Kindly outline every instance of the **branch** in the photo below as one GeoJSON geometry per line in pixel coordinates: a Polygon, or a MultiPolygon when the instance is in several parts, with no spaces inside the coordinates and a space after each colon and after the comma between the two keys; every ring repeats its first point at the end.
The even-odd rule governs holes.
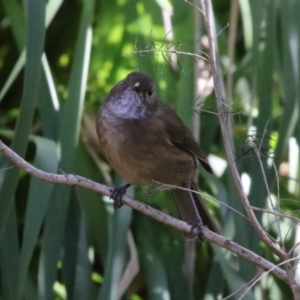
{"type": "Polygon", "coordinates": [[[227,128],[227,121],[224,116],[224,110],[223,108],[225,104],[222,100],[222,96],[219,81],[219,77],[217,71],[217,65],[215,57],[215,42],[209,20],[210,16],[210,7],[209,0],[204,0],[205,12],[205,19],[209,43],[209,52],[211,68],[214,84],[214,88],[217,105],[218,112],[218,116],[221,128],[222,135],[227,158],[233,179],[244,208],[254,228],[258,235],[274,254],[275,254],[283,261],[288,259],[286,253],[276,246],[268,236],[258,221],[252,209],[251,209],[249,201],[245,193],[241,182],[240,177],[235,164],[233,153],[227,128]]]}
{"type": "Polygon", "coordinates": [[[205,55],[201,55],[193,53],[183,51],[164,49],[150,49],[138,50],[138,49],[132,52],[126,53],[122,56],[128,56],[133,54],[136,55],[149,54],[164,53],[180,55],[182,54],[183,55],[189,56],[193,58],[201,59],[205,61],[208,61],[208,59],[203,56],[205,55]]]}
{"type": "MultiPolygon", "coordinates": [[[[36,168],[27,162],[9,148],[0,139],[0,152],[21,169],[33,176],[41,180],[51,183],[82,187],[107,196],[110,196],[112,189],[106,186],[77,175],[67,174],[59,175],[45,172],[36,168]]],[[[271,271],[275,276],[288,283],[288,278],[285,271],[253,252],[243,247],[232,241],[212,232],[206,228],[204,230],[204,238],[208,241],[227,249],[232,252],[252,262],[265,271],[271,271]]],[[[187,233],[191,231],[191,225],[168,215],[141,202],[135,200],[125,195],[123,197],[123,203],[136,210],[157,220],[158,221],[187,233]]],[[[197,234],[196,229],[195,230],[195,234],[197,234]]]]}
{"type": "Polygon", "coordinates": [[[289,278],[288,283],[293,293],[295,299],[300,299],[300,285],[295,281],[293,269],[290,263],[288,254],[282,249],[277,247],[277,245],[273,243],[258,221],[251,207],[248,199],[244,192],[240,178],[235,164],[229,136],[227,126],[227,121],[224,116],[224,110],[223,108],[225,104],[222,100],[221,88],[220,87],[217,64],[215,56],[216,55],[215,46],[215,37],[213,34],[210,24],[210,5],[211,1],[207,0],[204,0],[205,14],[205,19],[209,43],[209,52],[212,76],[213,76],[215,96],[217,104],[218,114],[226,154],[231,173],[240,198],[244,208],[256,232],[270,250],[279,257],[284,264],[288,278],[289,278]]]}

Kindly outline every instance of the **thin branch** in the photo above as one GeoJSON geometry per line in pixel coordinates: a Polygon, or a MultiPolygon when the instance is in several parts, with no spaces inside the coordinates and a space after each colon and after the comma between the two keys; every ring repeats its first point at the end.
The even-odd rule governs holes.
{"type": "Polygon", "coordinates": [[[300,183],[300,179],[291,177],[289,176],[283,175],[279,175],[283,178],[297,182],[299,185],[300,183]]]}
{"type": "MultiPolygon", "coordinates": [[[[214,88],[218,110],[218,114],[224,145],[230,169],[240,199],[252,224],[252,225],[259,236],[270,250],[279,257],[282,262],[289,262],[287,253],[282,249],[277,247],[271,240],[258,221],[253,211],[250,207],[250,204],[248,199],[244,192],[238,171],[235,164],[228,131],[226,120],[224,117],[223,103],[220,85],[218,77],[217,64],[215,56],[216,55],[215,46],[215,36],[213,36],[212,30],[210,24],[210,5],[211,1],[207,0],[204,0],[205,13],[206,17],[205,19],[209,43],[209,53],[211,64],[211,69],[214,82],[214,88]]],[[[300,299],[300,287],[295,280],[291,265],[285,263],[285,267],[288,278],[288,283],[293,293],[294,299],[300,299]]]]}
{"type": "Polygon", "coordinates": [[[182,51],[177,50],[159,49],[154,48],[154,49],[135,50],[135,51],[127,53],[126,53],[122,56],[126,56],[134,54],[134,55],[139,54],[155,54],[159,52],[164,53],[168,53],[170,54],[191,56],[193,58],[201,59],[207,61],[208,61],[208,59],[198,54],[182,51]]]}
{"type": "MultiPolygon", "coordinates": [[[[259,278],[263,272],[263,271],[260,270],[259,273],[254,276],[254,278],[253,278],[243,286],[236,290],[232,293],[224,298],[221,299],[223,300],[227,300],[231,298],[237,294],[238,293],[246,289],[248,290],[248,287],[254,282],[256,282],[257,278],[259,278]]],[[[243,297],[238,298],[240,299],[243,297]]]]}
{"type": "Polygon", "coordinates": [[[246,216],[231,206],[221,201],[220,201],[213,197],[207,195],[198,191],[192,190],[191,189],[178,186],[169,184],[165,184],[157,181],[153,181],[153,183],[157,184],[160,186],[156,189],[174,189],[174,188],[192,192],[192,193],[199,194],[201,197],[210,199],[214,201],[223,206],[224,206],[237,214],[241,217],[246,219],[246,220],[250,221],[246,216]]]}
{"type": "Polygon", "coordinates": [[[221,128],[225,150],[232,176],[240,198],[248,216],[255,230],[259,236],[272,252],[278,256],[282,261],[286,259],[286,253],[277,247],[268,236],[258,221],[253,211],[251,210],[249,201],[244,191],[240,178],[239,174],[236,167],[232,149],[231,147],[229,134],[227,128],[227,121],[224,116],[224,111],[223,106],[225,105],[222,100],[222,97],[219,80],[218,76],[217,65],[215,57],[215,42],[210,24],[209,18],[210,14],[210,5],[208,0],[204,0],[205,12],[206,18],[205,18],[208,37],[209,43],[209,49],[211,65],[211,69],[214,82],[214,88],[218,111],[218,116],[221,128]]]}
{"type": "MultiPolygon", "coordinates": [[[[273,210],[275,209],[275,205],[274,205],[269,187],[265,172],[263,164],[261,158],[260,154],[261,144],[258,149],[255,143],[253,143],[253,149],[257,157],[261,170],[261,171],[263,178],[265,187],[267,191],[267,194],[273,210]]],[[[283,251],[286,252],[286,250],[284,247],[284,245],[281,232],[279,221],[279,219],[275,215],[277,229],[278,231],[280,242],[280,246],[283,251]]],[[[261,142],[262,144],[262,141],[261,142]]]]}
{"type": "MultiPolygon", "coordinates": [[[[299,288],[296,283],[292,266],[290,262],[288,255],[284,246],[284,244],[281,233],[279,222],[279,218],[275,216],[276,220],[276,223],[278,231],[280,242],[279,241],[280,248],[284,251],[285,255],[285,259],[281,259],[285,262],[284,267],[289,278],[289,284],[293,292],[295,300],[296,299],[300,299],[299,288]]],[[[274,205],[272,200],[271,195],[266,177],[266,176],[260,156],[258,148],[257,148],[255,142],[253,147],[258,159],[262,172],[263,178],[269,199],[273,210],[275,209],[275,205],[274,205]]]]}
{"type": "MultiPolygon", "coordinates": [[[[256,280],[252,282],[250,286],[249,285],[247,289],[244,293],[239,299],[242,299],[243,296],[257,283],[265,276],[268,275],[269,272],[272,272],[272,270],[269,270],[269,271],[261,273],[256,279],[256,280]]],[[[300,257],[298,256],[296,257],[290,258],[276,265],[276,267],[278,267],[287,264],[291,265],[290,264],[292,261],[299,260],[300,257]]],[[[297,286],[293,286],[292,289],[292,291],[294,287],[297,288],[297,286]]],[[[298,299],[297,294],[296,297],[293,299],[298,299]]],[[[290,282],[289,283],[290,285],[290,282]]]]}
{"type": "MultiPolygon", "coordinates": [[[[77,175],[67,174],[59,175],[45,172],[36,168],[27,162],[9,148],[0,139],[0,152],[9,159],[22,170],[39,179],[51,183],[82,187],[107,196],[110,196],[112,189],[106,186],[77,175]]],[[[270,262],[253,252],[232,241],[212,232],[206,228],[204,230],[204,238],[208,241],[227,249],[232,252],[254,263],[265,271],[270,271],[271,269],[274,275],[283,281],[288,282],[287,273],[270,262]]],[[[165,224],[187,233],[191,231],[191,226],[187,223],[172,217],[158,210],[124,195],[123,198],[123,203],[134,209],[139,211],[165,224]]],[[[195,230],[195,234],[197,234],[196,229],[195,230]]]]}
{"type": "Polygon", "coordinates": [[[291,255],[292,255],[292,254],[299,245],[300,247],[300,242],[299,242],[294,245],[293,246],[289,251],[288,254],[291,255]]]}
{"type": "Polygon", "coordinates": [[[202,10],[196,5],[192,3],[187,0],[185,0],[183,1],[190,5],[201,13],[205,19],[205,15],[203,11],[204,10],[202,10]]]}
{"type": "Polygon", "coordinates": [[[294,222],[298,225],[300,225],[300,222],[298,218],[292,216],[282,212],[278,211],[276,211],[268,209],[260,208],[261,207],[250,206],[251,209],[254,210],[270,214],[281,217],[281,218],[285,218],[289,219],[294,222]]]}

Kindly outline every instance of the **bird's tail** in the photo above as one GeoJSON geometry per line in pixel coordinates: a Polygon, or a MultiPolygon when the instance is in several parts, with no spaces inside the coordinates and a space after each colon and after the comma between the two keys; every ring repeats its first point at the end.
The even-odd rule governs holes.
{"type": "MultiPolygon", "coordinates": [[[[173,189],[172,192],[181,221],[182,220],[190,224],[194,224],[199,222],[199,219],[202,220],[203,225],[208,227],[212,231],[218,233],[219,231],[207,208],[205,206],[201,197],[197,192],[196,184],[194,182],[189,190],[179,189],[173,189]]],[[[184,233],[184,234],[188,239],[189,235],[184,233]]]]}

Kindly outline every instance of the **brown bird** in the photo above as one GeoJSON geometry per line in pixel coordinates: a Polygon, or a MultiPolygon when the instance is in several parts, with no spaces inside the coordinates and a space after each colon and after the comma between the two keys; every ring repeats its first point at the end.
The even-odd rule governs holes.
{"type": "MultiPolygon", "coordinates": [[[[180,188],[171,188],[174,199],[181,219],[193,225],[192,229],[197,228],[199,240],[203,240],[203,227],[202,222],[211,230],[217,232],[217,228],[199,194],[192,192],[197,191],[195,182],[197,159],[207,171],[213,173],[206,156],[190,131],[177,115],[173,109],[159,100],[155,90],[155,84],[149,76],[140,72],[132,72],[112,89],[97,114],[96,126],[99,140],[106,157],[110,165],[129,183],[121,187],[115,188],[112,192],[111,198],[115,200],[115,208],[122,206],[122,197],[130,185],[172,185],[180,188]]],[[[195,238],[192,232],[184,235],[188,238],[195,238]]]]}

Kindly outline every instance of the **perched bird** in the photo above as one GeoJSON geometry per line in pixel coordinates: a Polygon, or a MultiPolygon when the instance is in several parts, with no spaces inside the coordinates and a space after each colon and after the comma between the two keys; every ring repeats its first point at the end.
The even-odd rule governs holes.
{"type": "Polygon", "coordinates": [[[113,189],[111,197],[115,202],[115,207],[120,207],[122,203],[122,197],[130,185],[170,185],[179,187],[171,189],[181,219],[192,225],[192,229],[197,228],[198,236],[192,235],[192,231],[184,235],[188,238],[198,237],[203,240],[203,224],[213,231],[217,232],[217,228],[199,194],[192,192],[197,191],[195,182],[197,159],[207,172],[213,173],[205,154],[190,131],[184,124],[172,108],[160,101],[156,93],[154,81],[146,74],[139,72],[132,72],[112,89],[97,114],[96,125],[98,137],[104,153],[109,163],[129,184],[113,189]]]}

